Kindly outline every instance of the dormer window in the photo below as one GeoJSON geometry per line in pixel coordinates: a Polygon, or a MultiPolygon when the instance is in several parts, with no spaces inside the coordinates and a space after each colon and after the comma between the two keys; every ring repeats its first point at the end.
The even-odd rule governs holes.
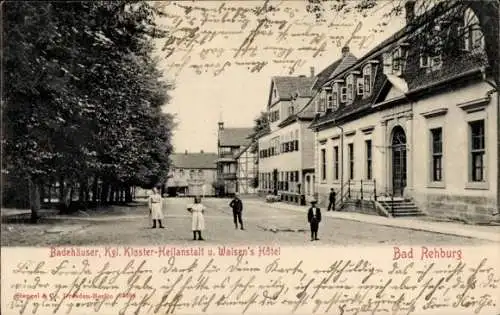
{"type": "Polygon", "coordinates": [[[395,73],[399,73],[401,70],[401,48],[399,47],[392,51],[392,72],[395,73]]]}
{"type": "Polygon", "coordinates": [[[464,18],[463,32],[464,36],[464,49],[467,51],[479,50],[483,50],[485,45],[484,40],[484,36],[481,30],[480,22],[477,16],[472,9],[469,8],[465,11],[464,18]]]}
{"type": "Polygon", "coordinates": [[[364,94],[364,85],[363,78],[357,78],[357,86],[356,88],[358,97],[359,96],[363,96],[364,94]]]}
{"type": "Polygon", "coordinates": [[[331,109],[333,106],[333,100],[332,91],[331,87],[325,89],[326,95],[326,107],[327,109],[331,109]]]}
{"type": "Polygon", "coordinates": [[[335,83],[332,88],[332,104],[333,110],[336,110],[338,107],[339,86],[338,83],[335,83]]]}
{"type": "Polygon", "coordinates": [[[346,103],[347,101],[347,88],[344,86],[340,88],[340,100],[342,103],[346,103]]]}
{"type": "Polygon", "coordinates": [[[324,112],[325,110],[326,98],[325,100],[326,95],[324,89],[320,94],[317,102],[318,110],[318,112],[324,112]]]}
{"type": "Polygon", "coordinates": [[[392,66],[393,68],[392,61],[392,53],[387,52],[383,54],[383,73],[387,75],[388,74],[392,74],[392,66]]]}
{"type": "Polygon", "coordinates": [[[429,68],[430,66],[430,58],[427,54],[423,53],[421,53],[420,56],[420,68],[424,68],[422,69],[429,68]]]}
{"type": "Polygon", "coordinates": [[[371,91],[371,81],[372,73],[371,65],[366,65],[363,69],[363,80],[364,86],[363,93],[364,91],[364,96],[366,96],[370,95],[371,91]]]}
{"type": "Polygon", "coordinates": [[[346,81],[347,93],[347,103],[350,104],[353,102],[354,96],[354,76],[351,74],[350,73],[347,77],[346,81]]]}

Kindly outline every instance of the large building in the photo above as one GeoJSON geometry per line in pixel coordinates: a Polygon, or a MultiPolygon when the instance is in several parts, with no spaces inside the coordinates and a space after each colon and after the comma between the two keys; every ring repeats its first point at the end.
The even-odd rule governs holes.
{"type": "Polygon", "coordinates": [[[340,70],[354,63],[356,59],[347,48],[343,50],[343,56],[316,76],[312,67],[310,76],[284,76],[273,77],[271,81],[267,109],[269,120],[269,130],[259,136],[259,192],[266,194],[279,195],[282,201],[304,204],[307,195],[313,195],[315,178],[314,171],[314,133],[309,127],[315,116],[315,107],[312,101],[317,93],[315,86],[321,87],[323,82],[340,70]]]}
{"type": "Polygon", "coordinates": [[[408,203],[407,211],[400,207],[403,215],[422,212],[435,216],[473,220],[489,220],[498,211],[499,203],[498,168],[499,122],[498,89],[495,85],[494,70],[498,65],[498,6],[495,17],[484,11],[485,2],[467,2],[451,7],[455,2],[445,2],[420,16],[415,16],[413,0],[406,3],[406,26],[362,57],[357,62],[330,78],[322,85],[320,95],[315,99],[317,115],[311,127],[315,130],[315,162],[317,195],[324,202],[331,187],[342,193],[343,200],[351,198],[377,199],[389,213],[395,207],[387,208],[383,197],[408,203]],[[485,18],[494,19],[497,28],[488,26],[485,18]],[[429,49],[431,39],[437,41],[437,50],[429,49]],[[425,24],[432,22],[432,28],[425,24]]]}
{"type": "Polygon", "coordinates": [[[217,170],[216,165],[217,157],[217,153],[206,153],[202,151],[199,153],[188,153],[187,151],[184,153],[171,154],[171,168],[169,172],[169,177],[167,181],[167,192],[169,196],[215,196],[215,186],[217,170]]]}
{"type": "Polygon", "coordinates": [[[219,122],[218,135],[217,181],[217,195],[222,196],[230,196],[236,193],[245,194],[251,194],[255,192],[254,186],[256,175],[256,155],[249,150],[252,143],[251,136],[253,132],[253,128],[226,128],[223,122],[219,122]]]}

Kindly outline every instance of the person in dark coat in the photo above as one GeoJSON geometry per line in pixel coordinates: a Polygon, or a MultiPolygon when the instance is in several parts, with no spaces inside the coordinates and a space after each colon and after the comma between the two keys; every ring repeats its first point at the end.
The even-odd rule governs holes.
{"type": "Polygon", "coordinates": [[[336,193],[332,187],[329,196],[329,203],[327,211],[331,211],[329,210],[335,211],[336,195],[336,193]]]}
{"type": "Polygon", "coordinates": [[[243,204],[241,200],[238,195],[235,195],[233,200],[230,202],[229,206],[232,208],[233,212],[233,218],[235,226],[235,229],[238,229],[238,222],[239,222],[241,230],[244,230],[242,219],[243,204]]]}
{"type": "Polygon", "coordinates": [[[318,240],[319,240],[318,235],[317,235],[319,227],[319,223],[321,222],[321,213],[320,209],[316,205],[317,201],[316,200],[312,200],[311,202],[311,206],[308,211],[308,221],[310,225],[311,235],[311,241],[318,240]]]}

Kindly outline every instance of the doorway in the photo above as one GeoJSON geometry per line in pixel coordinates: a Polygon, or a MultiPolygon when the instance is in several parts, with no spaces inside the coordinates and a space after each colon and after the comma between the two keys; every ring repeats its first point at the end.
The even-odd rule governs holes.
{"type": "Polygon", "coordinates": [[[392,180],[393,196],[403,196],[406,185],[407,179],[407,142],[405,132],[401,126],[396,126],[392,132],[391,147],[392,145],[392,180]]]}

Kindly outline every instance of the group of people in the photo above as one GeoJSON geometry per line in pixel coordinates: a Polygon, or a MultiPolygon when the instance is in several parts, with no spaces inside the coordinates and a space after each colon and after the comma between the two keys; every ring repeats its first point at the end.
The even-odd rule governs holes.
{"type": "MultiPolygon", "coordinates": [[[[192,224],[193,240],[205,240],[202,236],[202,232],[205,228],[205,224],[204,215],[206,208],[201,202],[201,197],[194,197],[194,203],[187,206],[187,211],[191,212],[192,220],[192,224]]],[[[163,229],[165,228],[162,223],[163,215],[163,198],[156,187],[153,189],[148,201],[150,217],[153,223],[152,228],[159,228],[163,229]]],[[[238,229],[238,222],[241,230],[244,230],[242,216],[243,208],[243,204],[240,198],[236,194],[229,205],[232,209],[235,228],[238,229]]]]}
{"type": "MultiPolygon", "coordinates": [[[[202,232],[205,228],[205,224],[204,215],[206,208],[201,202],[201,197],[194,197],[194,203],[187,206],[187,210],[192,214],[192,222],[193,240],[204,240],[202,236],[202,232]]],[[[153,188],[153,192],[149,199],[149,211],[153,224],[152,228],[166,228],[162,225],[163,213],[162,197],[157,188],[153,188]]],[[[319,224],[322,218],[320,207],[317,207],[317,201],[313,199],[307,214],[307,219],[310,226],[311,237],[311,241],[319,240],[318,236],[319,224]]],[[[236,194],[229,204],[232,209],[235,229],[238,229],[238,222],[240,230],[244,230],[242,217],[243,207],[243,202],[236,194]]],[[[329,203],[327,211],[335,211],[336,192],[332,189],[331,189],[329,197],[329,203]]]]}

